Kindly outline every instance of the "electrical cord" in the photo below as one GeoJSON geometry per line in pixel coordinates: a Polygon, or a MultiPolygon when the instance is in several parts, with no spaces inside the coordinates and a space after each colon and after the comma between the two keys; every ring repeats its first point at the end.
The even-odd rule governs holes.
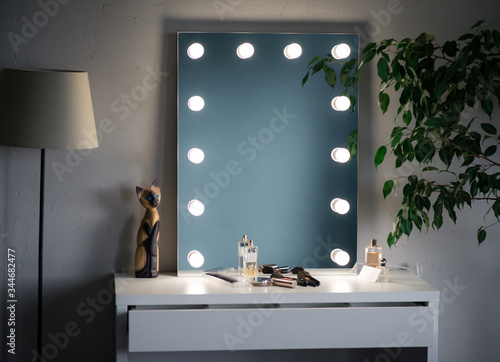
{"type": "MultiPolygon", "coordinates": [[[[411,272],[415,275],[420,278],[422,278],[423,272],[423,266],[417,262],[415,265],[415,272],[413,269],[406,267],[398,265],[386,265],[390,268],[388,269],[395,268],[404,269],[409,271],[411,272]]],[[[357,265],[362,266],[365,264],[363,263],[356,263],[357,265]]],[[[355,265],[352,270],[353,271],[357,266],[355,265]]]]}

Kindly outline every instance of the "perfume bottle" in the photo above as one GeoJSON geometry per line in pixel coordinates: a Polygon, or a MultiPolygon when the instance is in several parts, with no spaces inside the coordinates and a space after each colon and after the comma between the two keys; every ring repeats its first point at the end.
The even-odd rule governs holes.
{"type": "Polygon", "coordinates": [[[258,247],[255,245],[253,245],[253,240],[249,240],[248,245],[244,249],[244,258],[243,262],[244,276],[246,280],[251,281],[256,279],[257,275],[257,271],[258,265],[257,267],[258,247]]]}
{"type": "Polygon", "coordinates": [[[365,264],[366,266],[375,267],[375,268],[379,266],[379,261],[382,257],[382,247],[378,246],[377,245],[377,239],[371,239],[370,242],[370,246],[365,247],[365,264]]]}
{"type": "Polygon", "coordinates": [[[378,282],[389,282],[389,267],[387,266],[387,262],[385,258],[381,258],[379,262],[380,262],[379,266],[377,267],[382,270],[381,271],[378,278],[378,282]]]}
{"type": "Polygon", "coordinates": [[[248,242],[247,235],[243,235],[242,241],[238,241],[238,275],[243,275],[244,273],[244,269],[243,264],[245,248],[246,247],[248,246],[248,242]]]}

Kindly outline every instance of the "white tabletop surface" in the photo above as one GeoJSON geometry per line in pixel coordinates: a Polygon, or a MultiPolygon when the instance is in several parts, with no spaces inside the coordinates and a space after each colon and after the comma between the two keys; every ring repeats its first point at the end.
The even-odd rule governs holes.
{"type": "Polygon", "coordinates": [[[311,275],[320,281],[321,285],[317,287],[305,287],[287,288],[276,286],[259,287],[255,286],[233,287],[199,276],[175,276],[174,274],[162,273],[156,278],[146,279],[136,278],[131,274],[115,274],[116,305],[177,305],[222,304],[275,303],[285,304],[302,303],[357,303],[424,302],[439,301],[439,291],[407,270],[391,270],[389,283],[377,283],[360,280],[355,273],[327,272],[323,271],[315,273],[311,270],[311,275]]]}

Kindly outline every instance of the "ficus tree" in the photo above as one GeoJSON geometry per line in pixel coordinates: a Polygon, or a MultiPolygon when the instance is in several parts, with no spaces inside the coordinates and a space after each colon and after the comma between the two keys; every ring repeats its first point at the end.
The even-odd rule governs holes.
{"type": "MultiPolygon", "coordinates": [[[[371,62],[376,62],[377,74],[380,79],[380,87],[378,91],[378,106],[383,114],[394,111],[394,125],[388,137],[387,143],[379,147],[374,157],[375,168],[383,162],[388,151],[394,155],[396,169],[408,163],[416,163],[420,165],[418,174],[386,180],[382,191],[384,198],[402,188],[401,206],[395,218],[392,229],[387,238],[388,245],[392,246],[404,235],[408,236],[416,229],[440,229],[446,216],[456,223],[457,213],[467,206],[472,208],[480,202],[488,203],[486,214],[493,213],[492,223],[484,221],[477,231],[477,240],[480,245],[487,238],[487,229],[500,224],[500,145],[499,120],[492,117],[496,102],[500,105],[500,32],[491,26],[484,26],[484,21],[479,21],[464,35],[440,45],[432,34],[423,33],[414,39],[406,38],[402,40],[389,39],[367,44],[359,58],[344,61],[338,76],[330,64],[339,62],[329,54],[313,58],[308,65],[306,74],[302,81],[303,87],[312,74],[323,72],[327,83],[333,88],[339,79],[343,87],[342,95],[348,96],[351,102],[351,112],[356,109],[356,99],[351,92],[358,86],[363,69],[371,62]],[[391,97],[396,106],[390,106],[391,97]]],[[[357,150],[358,134],[355,130],[347,139],[352,160],[357,150]]]]}

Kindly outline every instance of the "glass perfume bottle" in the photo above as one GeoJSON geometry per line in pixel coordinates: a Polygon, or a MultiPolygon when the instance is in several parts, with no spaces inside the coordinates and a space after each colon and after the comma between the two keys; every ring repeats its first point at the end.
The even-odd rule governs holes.
{"type": "Polygon", "coordinates": [[[365,247],[365,264],[366,266],[375,267],[375,268],[379,266],[379,261],[382,257],[382,247],[378,246],[377,245],[377,239],[371,239],[370,242],[370,246],[365,247]]]}
{"type": "Polygon", "coordinates": [[[256,279],[257,275],[257,267],[258,247],[255,245],[253,245],[253,240],[249,240],[248,245],[244,249],[244,258],[243,263],[244,273],[245,279],[251,281],[256,279]]]}
{"type": "Polygon", "coordinates": [[[378,282],[389,282],[389,267],[387,266],[387,262],[385,258],[383,258],[379,260],[380,263],[378,267],[381,271],[378,278],[378,282]]]}
{"type": "Polygon", "coordinates": [[[243,235],[242,241],[238,241],[238,275],[243,275],[244,273],[244,269],[243,264],[245,247],[249,246],[248,245],[248,242],[247,235],[243,235]]]}

